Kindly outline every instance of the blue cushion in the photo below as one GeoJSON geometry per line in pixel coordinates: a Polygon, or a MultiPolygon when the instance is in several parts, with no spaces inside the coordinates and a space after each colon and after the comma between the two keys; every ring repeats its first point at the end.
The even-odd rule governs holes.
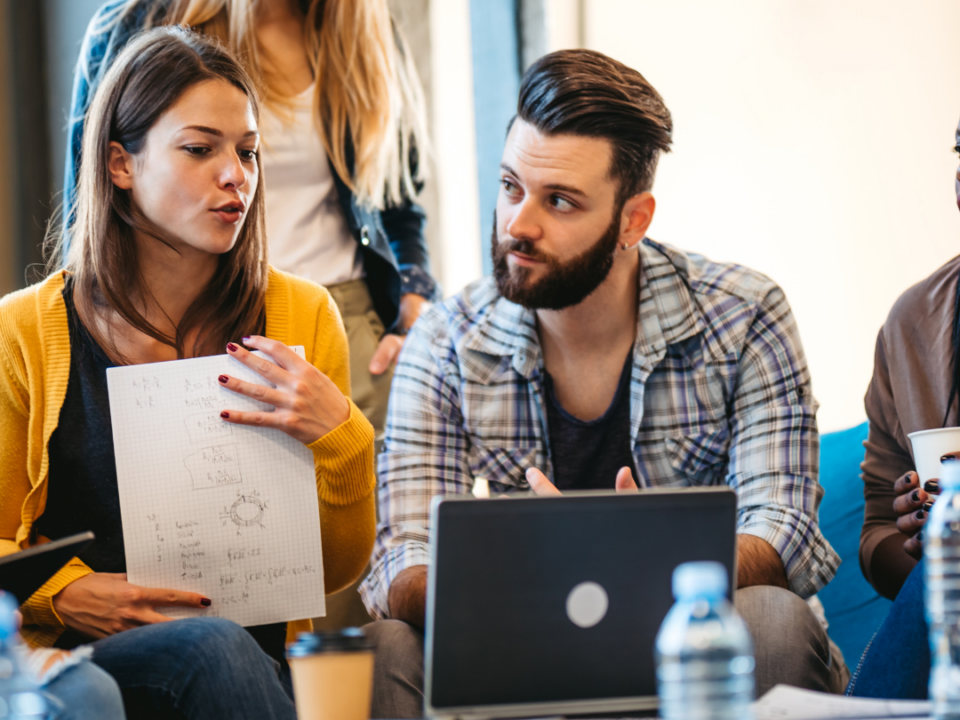
{"type": "Polygon", "coordinates": [[[864,455],[863,442],[867,436],[867,423],[847,430],[821,435],[820,481],[825,490],[819,513],[819,524],[823,534],[843,560],[836,577],[819,594],[830,625],[830,635],[840,648],[848,665],[853,671],[865,647],[887,614],[892,602],[879,596],[863,577],[859,564],[859,542],[864,513],[863,483],[860,477],[860,464],[864,455]]]}

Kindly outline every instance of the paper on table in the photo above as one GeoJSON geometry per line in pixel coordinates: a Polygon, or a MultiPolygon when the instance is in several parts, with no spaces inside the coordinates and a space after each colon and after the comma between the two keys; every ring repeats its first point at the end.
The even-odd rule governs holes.
{"type": "MultiPolygon", "coordinates": [[[[262,378],[228,355],[219,356],[110,368],[107,375],[128,578],[135,585],[199,592],[212,600],[210,609],[157,608],[170,617],[221,616],[246,626],[323,616],[325,607],[318,498],[312,451],[279,430],[228,424],[219,417],[222,410],[270,410],[274,408],[222,388],[216,378],[221,374],[264,385],[262,378]]],[[[303,357],[303,347],[293,349],[303,357]]]]}
{"type": "Polygon", "coordinates": [[[881,700],[841,696],[801,689],[786,685],[777,685],[752,705],[755,720],[827,720],[832,719],[927,718],[931,711],[930,703],[925,701],[881,700]]]}

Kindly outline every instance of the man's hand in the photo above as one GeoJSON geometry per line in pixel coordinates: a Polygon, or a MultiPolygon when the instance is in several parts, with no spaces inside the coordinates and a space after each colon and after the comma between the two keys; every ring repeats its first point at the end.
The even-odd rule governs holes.
{"type": "MultiPolygon", "coordinates": [[[[756,585],[772,585],[789,590],[789,586],[781,558],[774,548],[765,541],[757,537],[749,535],[738,535],[738,588],[756,585]]],[[[531,468],[526,471],[526,477],[533,493],[540,496],[558,496],[562,494],[538,468],[531,468]]],[[[617,474],[615,486],[617,492],[639,492],[629,467],[623,467],[617,474]]]]}
{"type": "Polygon", "coordinates": [[[401,296],[399,315],[399,323],[404,329],[409,330],[414,324],[419,317],[421,313],[430,307],[431,302],[422,296],[414,293],[407,293],[401,296]]]}
{"type": "Polygon", "coordinates": [[[427,565],[418,565],[405,568],[395,577],[390,586],[388,594],[388,602],[390,617],[394,619],[401,620],[423,631],[425,624],[425,613],[427,578],[427,565]]]}
{"type": "MultiPolygon", "coordinates": [[[[387,371],[397,360],[403,345],[404,337],[396,334],[387,333],[382,338],[370,361],[368,369],[372,375],[380,375],[387,371]]],[[[409,330],[424,310],[432,304],[422,296],[412,293],[408,293],[401,296],[399,316],[399,324],[405,330],[409,330]]]]}
{"type": "Polygon", "coordinates": [[[738,570],[737,587],[742,588],[752,586],[767,585],[779,587],[789,590],[789,585],[781,557],[773,547],[763,539],[752,535],[737,534],[737,550],[738,570]]]}
{"type": "Polygon", "coordinates": [[[371,358],[368,368],[371,375],[380,375],[387,371],[396,361],[403,346],[404,338],[396,334],[386,333],[381,339],[376,350],[371,358]]]}
{"type": "Polygon", "coordinates": [[[128,583],[126,574],[92,573],[72,582],[53,597],[53,607],[67,627],[94,638],[103,638],[132,628],[172,620],[155,611],[155,607],[182,607],[197,608],[210,607],[211,601],[200,594],[166,589],[145,588],[128,583]]]}
{"type": "MultiPolygon", "coordinates": [[[[562,494],[550,480],[537,468],[528,468],[525,475],[532,491],[539,496],[558,496],[562,494]]],[[[638,492],[638,487],[632,475],[631,469],[625,466],[618,471],[615,482],[615,488],[617,492],[638,492]]]]}

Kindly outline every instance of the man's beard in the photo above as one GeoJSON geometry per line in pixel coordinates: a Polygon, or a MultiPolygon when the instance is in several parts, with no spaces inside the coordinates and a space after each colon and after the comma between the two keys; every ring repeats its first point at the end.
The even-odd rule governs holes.
{"type": "Polygon", "coordinates": [[[617,211],[613,215],[610,225],[601,237],[588,249],[573,259],[562,263],[553,256],[540,251],[532,241],[524,239],[498,242],[496,212],[494,216],[491,246],[493,273],[500,294],[508,300],[529,309],[540,310],[560,310],[579,304],[593,292],[606,278],[611,270],[619,236],[621,212],[617,211]],[[532,284],[528,283],[532,268],[525,267],[509,268],[508,259],[509,252],[518,252],[547,265],[547,271],[544,277],[532,284]]]}

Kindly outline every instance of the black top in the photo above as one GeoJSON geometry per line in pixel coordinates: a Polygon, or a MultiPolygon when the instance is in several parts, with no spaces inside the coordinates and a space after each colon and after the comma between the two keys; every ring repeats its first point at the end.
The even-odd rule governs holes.
{"type": "Polygon", "coordinates": [[[610,406],[602,416],[592,421],[582,421],[565,411],[556,397],[551,377],[546,373],[547,415],[555,486],[559,489],[593,490],[615,488],[616,473],[624,466],[630,467],[635,479],[637,475],[631,447],[630,394],[629,389],[633,357],[632,352],[626,359],[615,394],[610,406]]]}
{"type": "MultiPolygon", "coordinates": [[[[46,508],[35,524],[38,533],[52,540],[89,530],[95,532],[96,540],[77,556],[95,572],[126,573],[125,554],[106,374],[106,369],[115,365],[82,324],[73,302],[71,277],[67,276],[63,293],[68,319],[71,354],[69,382],[57,425],[49,441],[49,476],[46,508]]],[[[285,623],[247,628],[267,653],[282,663],[286,634],[285,623]]],[[[68,648],[90,641],[88,637],[68,630],[57,640],[57,646],[68,648]]]]}

